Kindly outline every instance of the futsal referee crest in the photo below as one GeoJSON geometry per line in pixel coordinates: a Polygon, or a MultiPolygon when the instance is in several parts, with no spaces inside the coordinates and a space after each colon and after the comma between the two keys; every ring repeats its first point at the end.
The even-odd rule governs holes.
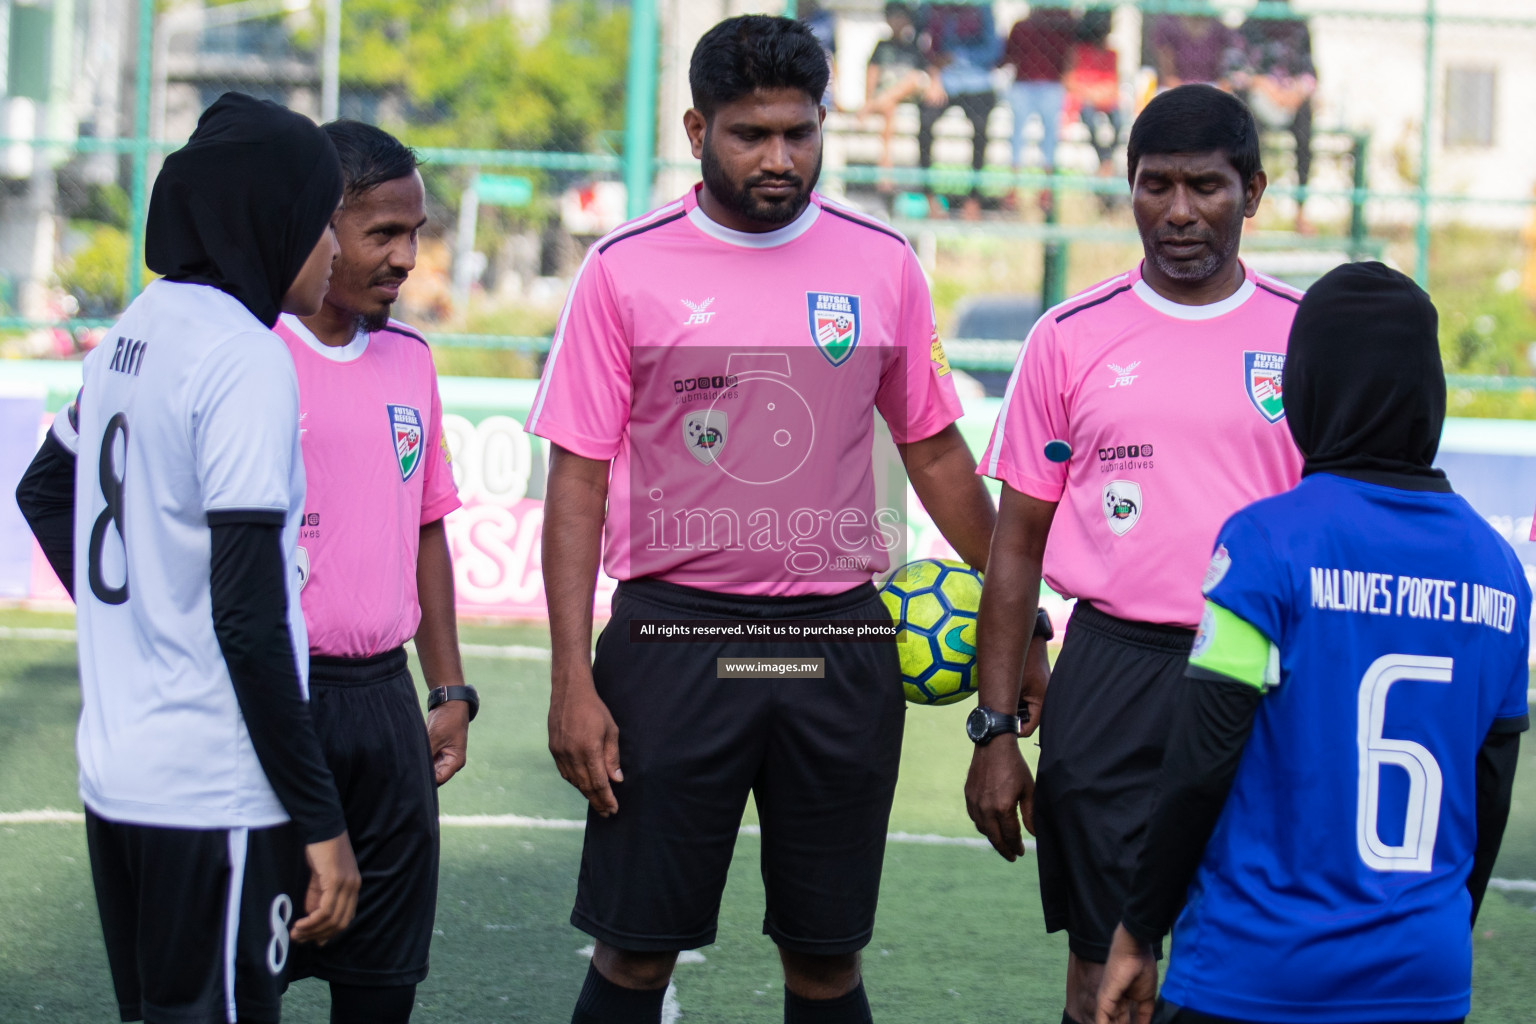
{"type": "Polygon", "coordinates": [[[814,342],[833,366],[840,365],[850,357],[859,340],[861,327],[859,297],[846,294],[807,292],[810,333],[814,342]]]}
{"type": "Polygon", "coordinates": [[[409,480],[420,465],[423,437],[421,413],[416,408],[402,405],[387,405],[395,453],[403,481],[409,480]]]}
{"type": "Polygon", "coordinates": [[[1245,378],[1250,399],[1261,414],[1272,424],[1284,417],[1282,384],[1285,353],[1246,351],[1244,355],[1245,367],[1245,378]]]}

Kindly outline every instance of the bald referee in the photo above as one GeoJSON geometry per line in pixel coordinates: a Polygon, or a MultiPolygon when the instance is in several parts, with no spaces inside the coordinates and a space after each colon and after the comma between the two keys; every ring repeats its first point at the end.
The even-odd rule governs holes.
{"type": "Polygon", "coordinates": [[[807,27],[788,19],[748,15],[719,23],[698,42],[690,66],[693,106],[684,117],[704,183],[595,243],[574,282],[526,429],[552,442],[542,550],[553,646],[550,747],[561,772],[591,803],[572,923],[596,938],[594,960],[572,1016],[575,1024],[656,1024],[678,951],[710,944],[746,799],[754,797],[762,824],[761,863],[767,906],[763,929],[778,947],[786,981],[785,1021],[799,1024],[871,1021],[857,953],[870,940],[905,709],[894,642],[706,640],[644,643],[645,620],[691,620],[727,630],[825,620],[889,620],[869,578],[889,564],[896,534],[876,500],[872,447],[877,413],[888,426],[918,496],[960,555],[983,566],[994,513],[954,422],[960,414],[920,266],[902,236],[813,192],[820,168],[827,58],[807,27]],[[589,640],[598,555],[620,585],[593,661],[589,640]],[[815,678],[774,678],[770,658],[816,663],[815,678]],[[757,675],[731,677],[718,661],[748,659],[757,675]]]}
{"type": "Polygon", "coordinates": [[[1295,484],[1302,462],[1283,421],[1283,367],[1298,292],[1245,266],[1238,257],[1243,221],[1256,213],[1265,185],[1254,119],[1240,101],[1209,86],[1183,86],[1155,98],[1136,120],[1127,145],[1133,208],[1145,255],[1141,264],[1046,311],[1025,340],[981,469],[1004,484],[978,625],[979,697],[966,801],[976,826],[1009,861],[1024,853],[1019,816],[1037,837],[1040,888],[1047,931],[1067,931],[1069,954],[1064,1022],[1092,1022],[1100,976],[1142,841],[1178,686],[1202,610],[1199,587],[1216,531],[1231,511],[1295,484]],[[1031,672],[1025,702],[1041,700],[1039,785],[1030,778],[1011,718],[1021,692],[1021,624],[1035,614],[1042,576],[1056,592],[1078,599],[1049,682],[1031,672]]]}

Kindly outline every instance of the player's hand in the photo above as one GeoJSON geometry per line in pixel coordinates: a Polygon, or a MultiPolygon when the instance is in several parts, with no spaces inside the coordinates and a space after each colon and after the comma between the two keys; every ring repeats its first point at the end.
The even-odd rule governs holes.
{"type": "Polygon", "coordinates": [[[1136,941],[1121,925],[1115,931],[1099,989],[1096,1024],[1149,1024],[1153,1013],[1157,990],[1157,964],[1151,948],[1136,941]]]}
{"type": "Polygon", "coordinates": [[[562,777],[586,796],[593,810],[601,817],[608,817],[618,812],[618,803],[610,784],[624,781],[619,761],[618,727],[588,676],[585,680],[572,682],[565,686],[556,688],[549,712],[549,747],[562,777]]]}
{"type": "Polygon", "coordinates": [[[1051,673],[1047,642],[1042,638],[1034,637],[1027,648],[1023,670],[1022,689],[1020,698],[1021,736],[1031,736],[1039,727],[1043,712],[1043,705],[1051,673]]]}
{"type": "Polygon", "coordinates": [[[467,757],[467,735],[469,723],[469,703],[461,700],[450,700],[429,711],[427,718],[427,728],[436,785],[440,787],[452,778],[465,765],[467,757]]]}
{"type": "Polygon", "coordinates": [[[1007,861],[1013,862],[1025,853],[1021,828],[1020,811],[1026,825],[1032,826],[1033,779],[1020,751],[1017,740],[1008,735],[1000,735],[984,745],[975,748],[965,787],[967,811],[977,829],[1007,861]]]}
{"type": "Polygon", "coordinates": [[[305,916],[294,924],[289,933],[293,941],[324,943],[344,930],[351,922],[354,916],[361,879],[347,832],[343,832],[333,839],[307,845],[305,853],[312,874],[305,899],[305,916]]]}

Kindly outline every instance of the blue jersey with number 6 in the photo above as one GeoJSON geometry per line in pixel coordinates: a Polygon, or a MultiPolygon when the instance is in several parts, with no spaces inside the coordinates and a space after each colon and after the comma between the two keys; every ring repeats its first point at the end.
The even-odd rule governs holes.
{"type": "Polygon", "coordinates": [[[1261,703],[1229,797],[1178,920],[1163,995],[1170,1002],[1211,1014],[1254,1021],[1353,1022],[1457,1019],[1470,1011],[1472,945],[1467,880],[1475,850],[1475,763],[1489,732],[1526,728],[1531,591],[1515,552],[1455,493],[1404,490],[1318,473],[1290,491],[1247,507],[1225,523],[1206,580],[1207,600],[1253,625],[1278,651],[1278,678],[1261,703]]]}

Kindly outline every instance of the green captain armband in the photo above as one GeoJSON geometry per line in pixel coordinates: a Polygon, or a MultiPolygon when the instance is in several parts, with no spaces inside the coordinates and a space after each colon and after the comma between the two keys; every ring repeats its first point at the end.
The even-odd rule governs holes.
{"type": "Polygon", "coordinates": [[[1279,684],[1279,649],[1253,625],[1225,608],[1206,600],[1205,609],[1189,660],[1190,674],[1213,674],[1252,686],[1263,692],[1279,684]]]}

